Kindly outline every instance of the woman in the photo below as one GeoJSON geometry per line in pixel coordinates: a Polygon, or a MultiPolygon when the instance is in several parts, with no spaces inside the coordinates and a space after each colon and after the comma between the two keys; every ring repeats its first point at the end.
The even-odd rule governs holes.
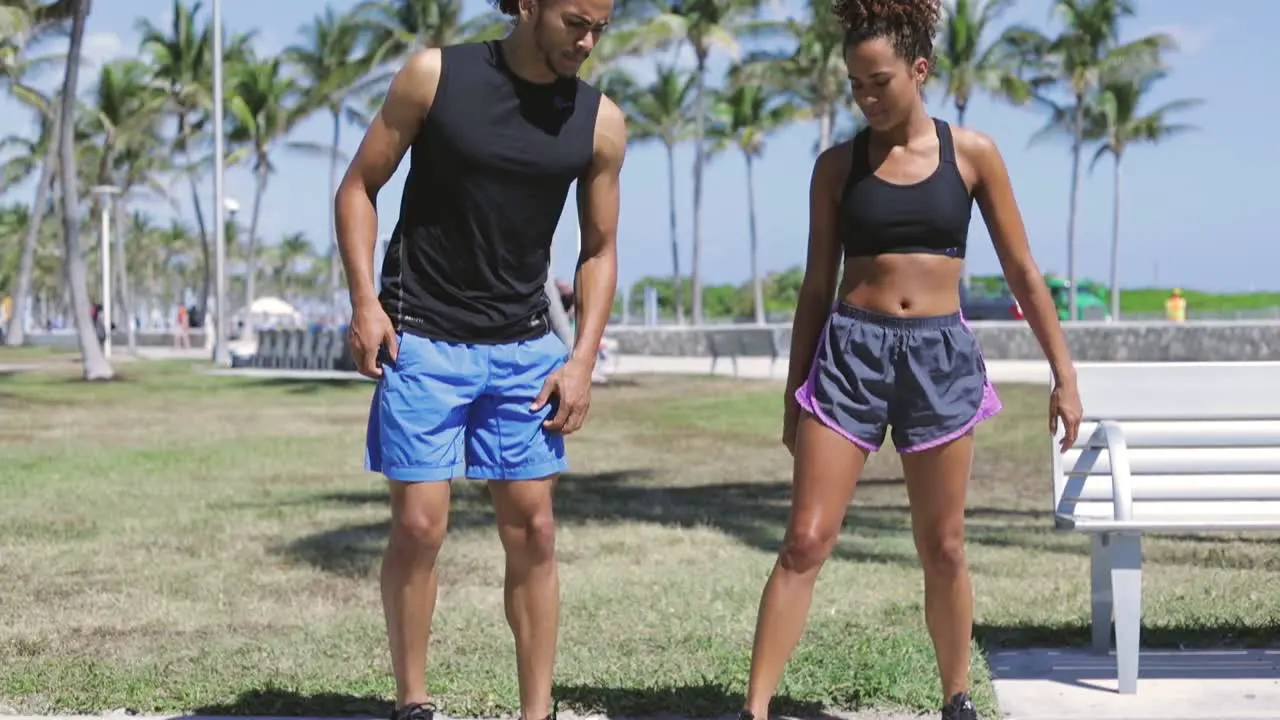
{"type": "Polygon", "coordinates": [[[782,441],[795,457],[793,502],[787,534],[761,600],[743,720],[766,720],[770,699],[805,625],[817,573],[835,545],[856,482],[869,453],[879,449],[888,431],[902,460],[917,550],[924,570],[926,621],[935,649],[944,696],[943,719],[976,720],[968,685],[973,596],[963,550],[964,501],[971,468],[974,426],[1000,412],[1000,402],[988,381],[980,349],[959,311],[959,282],[974,199],[984,217],[1009,285],[1051,365],[1055,384],[1050,401],[1050,431],[1064,425],[1063,448],[1074,442],[1081,414],[1074,372],[1053,301],[1030,252],[1002,156],[988,136],[932,119],[923,104],[922,87],[929,73],[933,33],[939,16],[938,0],[837,0],[833,8],[846,28],[845,55],[855,99],[869,126],[851,141],[829,149],[816,160],[811,186],[811,222],[806,273],[794,323],[782,441]],[[844,254],[844,270],[837,301],[833,267],[844,254]]]}

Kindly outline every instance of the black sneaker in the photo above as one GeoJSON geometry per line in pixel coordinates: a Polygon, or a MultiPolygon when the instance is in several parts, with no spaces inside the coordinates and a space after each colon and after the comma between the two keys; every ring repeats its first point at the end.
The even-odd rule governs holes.
{"type": "Polygon", "coordinates": [[[737,720],[756,720],[753,714],[749,710],[743,709],[737,715],[737,720]]]}
{"type": "Polygon", "coordinates": [[[436,707],[431,703],[412,703],[401,707],[393,709],[390,715],[390,720],[434,720],[434,714],[436,707]]]}
{"type": "Polygon", "coordinates": [[[942,709],[941,714],[942,720],[979,720],[975,707],[967,692],[961,692],[955,694],[950,700],[942,709]]]}

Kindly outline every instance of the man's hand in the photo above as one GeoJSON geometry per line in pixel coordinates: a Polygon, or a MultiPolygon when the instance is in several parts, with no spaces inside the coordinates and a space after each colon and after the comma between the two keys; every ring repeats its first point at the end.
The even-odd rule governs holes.
{"type": "Polygon", "coordinates": [[[379,350],[385,346],[389,357],[394,361],[398,354],[398,344],[395,329],[388,315],[377,302],[366,302],[355,307],[349,329],[349,342],[358,371],[363,375],[377,380],[383,373],[379,360],[379,350]]]}
{"type": "Polygon", "coordinates": [[[579,430],[584,423],[589,408],[590,398],[592,365],[584,361],[576,361],[572,359],[548,377],[530,409],[535,412],[541,409],[554,394],[558,399],[558,406],[555,415],[542,423],[545,428],[567,435],[579,430]]]}

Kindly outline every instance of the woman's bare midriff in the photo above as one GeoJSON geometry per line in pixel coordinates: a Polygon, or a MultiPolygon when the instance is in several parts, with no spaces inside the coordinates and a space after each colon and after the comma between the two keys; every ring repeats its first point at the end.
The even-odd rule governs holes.
{"type": "Polygon", "coordinates": [[[847,304],[885,315],[908,317],[923,317],[945,315],[957,312],[960,306],[959,285],[963,260],[944,256],[925,254],[886,254],[867,258],[853,258],[846,261],[840,286],[839,297],[847,304]]]}

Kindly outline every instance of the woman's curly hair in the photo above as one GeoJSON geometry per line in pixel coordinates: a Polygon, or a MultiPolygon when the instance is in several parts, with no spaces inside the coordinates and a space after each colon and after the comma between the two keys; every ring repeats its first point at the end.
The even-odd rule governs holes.
{"type": "Polygon", "coordinates": [[[846,49],[867,40],[881,37],[889,39],[900,56],[909,61],[922,57],[933,62],[933,40],[941,14],[940,0],[833,0],[832,10],[846,31],[844,43],[846,49]]]}

